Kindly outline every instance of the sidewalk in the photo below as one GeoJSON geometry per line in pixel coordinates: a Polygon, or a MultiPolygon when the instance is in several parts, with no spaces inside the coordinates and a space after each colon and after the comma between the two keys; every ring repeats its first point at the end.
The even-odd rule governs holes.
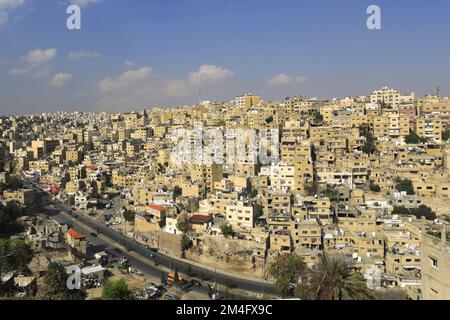
{"type": "Polygon", "coordinates": [[[201,268],[205,269],[212,272],[217,272],[215,273],[243,280],[246,280],[259,283],[263,282],[265,284],[269,285],[273,285],[273,282],[267,281],[268,280],[260,281],[263,279],[240,274],[234,272],[216,268],[214,267],[209,266],[205,264],[198,263],[195,261],[178,257],[175,257],[170,255],[165,252],[158,251],[161,253],[175,260],[201,268]]]}
{"type": "MultiPolygon", "coordinates": [[[[158,252],[176,261],[180,262],[210,271],[210,272],[214,272],[221,275],[230,277],[242,280],[245,280],[257,283],[263,283],[267,285],[273,285],[273,282],[267,281],[268,280],[261,281],[261,278],[248,276],[225,270],[212,267],[205,264],[197,263],[196,261],[185,259],[167,254],[166,252],[160,251],[158,252]]],[[[121,244],[113,242],[112,239],[107,238],[102,234],[98,235],[104,240],[116,246],[124,247],[121,244]]],[[[136,258],[141,257],[138,259],[145,263],[144,258],[137,254],[133,252],[132,255],[136,258]]],[[[79,220],[77,221],[90,229],[94,229],[79,220]]],[[[122,234],[122,235],[131,240],[131,238],[127,236],[122,234]]],[[[96,221],[91,218],[87,217],[89,220],[96,221]]],[[[116,230],[112,229],[114,232],[118,232],[116,230]]]]}

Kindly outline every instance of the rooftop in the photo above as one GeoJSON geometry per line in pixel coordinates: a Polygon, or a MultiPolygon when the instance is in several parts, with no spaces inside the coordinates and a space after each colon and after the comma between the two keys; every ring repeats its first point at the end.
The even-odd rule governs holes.
{"type": "Polygon", "coordinates": [[[80,233],[73,229],[70,229],[68,232],[68,233],[72,238],[77,239],[83,239],[87,237],[84,234],[80,233]]]}

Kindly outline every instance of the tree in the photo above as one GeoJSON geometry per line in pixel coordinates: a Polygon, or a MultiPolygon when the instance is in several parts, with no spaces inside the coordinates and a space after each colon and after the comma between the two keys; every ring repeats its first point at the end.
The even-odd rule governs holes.
{"type": "Polygon", "coordinates": [[[7,184],[4,183],[0,183],[0,194],[3,194],[4,191],[8,189],[8,188],[7,184]]]}
{"type": "Polygon", "coordinates": [[[74,206],[75,204],[75,196],[71,195],[72,196],[69,196],[68,202],[70,206],[74,206]]]}
{"type": "Polygon", "coordinates": [[[101,196],[99,191],[98,186],[96,181],[92,181],[90,184],[91,192],[91,196],[96,199],[101,199],[101,196]]]}
{"type": "Polygon", "coordinates": [[[23,183],[22,182],[18,177],[13,175],[9,177],[8,182],[7,184],[8,188],[15,190],[21,189],[23,187],[23,183]]]}
{"type": "Polygon", "coordinates": [[[48,269],[45,274],[44,279],[43,285],[39,289],[38,293],[38,297],[43,300],[84,300],[86,297],[86,293],[83,288],[79,289],[74,289],[72,290],[68,288],[67,283],[69,276],[66,271],[64,266],[56,263],[50,263],[48,269]]]}
{"type": "Polygon", "coordinates": [[[362,300],[373,299],[373,295],[372,290],[368,289],[367,284],[362,274],[355,272],[349,264],[343,257],[336,256],[334,257],[324,257],[320,263],[315,268],[311,270],[311,273],[308,286],[302,285],[297,286],[296,291],[296,296],[302,299],[321,300],[362,300]]]}
{"type": "Polygon", "coordinates": [[[179,216],[177,223],[177,229],[182,232],[181,243],[182,251],[182,255],[185,256],[185,251],[191,248],[192,246],[192,242],[187,234],[193,230],[191,223],[190,225],[189,217],[185,214],[183,214],[179,216]]]}
{"type": "Polygon", "coordinates": [[[313,181],[308,181],[310,182],[305,183],[305,187],[304,188],[306,195],[311,196],[317,195],[319,187],[317,182],[313,181]]]}
{"type": "Polygon", "coordinates": [[[417,144],[421,141],[420,136],[416,135],[418,134],[413,131],[409,131],[411,132],[405,137],[405,142],[408,144],[417,144]]]}
{"type": "Polygon", "coordinates": [[[192,246],[192,242],[188,236],[183,234],[181,238],[181,244],[183,257],[185,255],[185,251],[190,249],[192,246]]]}
{"type": "Polygon", "coordinates": [[[363,153],[368,154],[373,154],[377,152],[377,149],[373,141],[366,141],[362,148],[363,153]]]}
{"type": "Polygon", "coordinates": [[[377,150],[377,149],[374,142],[375,141],[369,125],[365,124],[364,124],[359,127],[359,131],[360,135],[366,138],[366,141],[362,148],[362,151],[367,154],[373,154],[378,151],[377,150]]]}
{"type": "Polygon", "coordinates": [[[179,186],[175,186],[173,190],[173,201],[177,201],[175,200],[182,195],[182,190],[179,186]]]}
{"type": "Polygon", "coordinates": [[[324,196],[329,198],[331,201],[336,200],[338,199],[339,195],[339,191],[329,186],[327,186],[327,187],[323,192],[324,196]]]}
{"type": "Polygon", "coordinates": [[[396,189],[399,191],[403,191],[407,192],[408,195],[413,195],[415,194],[413,186],[412,181],[408,179],[403,179],[397,178],[395,182],[396,182],[396,189]]]}
{"type": "Polygon", "coordinates": [[[221,227],[221,231],[224,236],[227,237],[234,234],[234,232],[232,226],[228,224],[223,224],[221,227]]]}
{"type": "Polygon", "coordinates": [[[307,269],[306,264],[301,257],[295,254],[285,254],[283,255],[279,255],[269,267],[269,272],[271,276],[275,278],[275,286],[277,291],[284,297],[288,296],[292,293],[292,289],[297,285],[300,279],[305,273],[307,269]]]}
{"type": "Polygon", "coordinates": [[[392,213],[398,215],[409,215],[411,214],[410,209],[409,211],[406,207],[402,206],[395,206],[392,213]]]}
{"type": "Polygon", "coordinates": [[[30,244],[22,240],[6,239],[0,239],[0,276],[11,271],[23,272],[27,270],[29,264],[34,256],[34,252],[30,244]]]}
{"type": "Polygon", "coordinates": [[[106,281],[106,282],[103,288],[102,294],[102,298],[105,300],[134,300],[134,297],[132,293],[123,279],[122,279],[114,281],[110,280],[106,281]]]}
{"type": "Polygon", "coordinates": [[[265,119],[265,122],[268,124],[273,123],[274,119],[273,116],[269,116],[269,117],[265,119]]]}
{"type": "Polygon", "coordinates": [[[425,205],[422,205],[417,208],[414,208],[410,210],[412,215],[416,216],[416,218],[420,219],[423,217],[424,217],[428,220],[435,220],[437,217],[435,212],[429,207],[425,205]]]}
{"type": "Polygon", "coordinates": [[[183,233],[183,234],[187,234],[188,232],[192,231],[192,225],[190,224],[189,217],[185,214],[181,214],[177,220],[177,229],[183,233]]]}
{"type": "Polygon", "coordinates": [[[134,222],[135,217],[136,213],[134,211],[130,210],[125,210],[123,214],[123,217],[126,221],[130,222],[134,222]]]}
{"type": "Polygon", "coordinates": [[[314,123],[317,124],[321,124],[323,122],[324,118],[322,114],[318,111],[316,111],[314,115],[314,123]]]}
{"type": "Polygon", "coordinates": [[[436,213],[429,207],[425,205],[422,205],[417,208],[408,209],[408,208],[402,206],[400,207],[394,207],[393,214],[404,215],[412,215],[416,217],[418,219],[422,219],[420,218],[424,217],[428,220],[435,220],[437,217],[436,213]]]}
{"type": "Polygon", "coordinates": [[[381,190],[380,186],[372,182],[370,182],[370,190],[373,192],[380,192],[381,190]]]}
{"type": "Polygon", "coordinates": [[[362,124],[361,126],[360,124],[359,130],[360,136],[367,137],[370,133],[370,126],[366,124],[362,124]]]}
{"type": "Polygon", "coordinates": [[[442,138],[444,141],[448,141],[450,138],[450,129],[446,129],[442,134],[442,138]]]}
{"type": "Polygon", "coordinates": [[[176,268],[174,274],[174,278],[173,283],[175,287],[179,287],[181,285],[180,280],[179,274],[178,272],[178,268],[176,268]]]}
{"type": "Polygon", "coordinates": [[[23,210],[17,207],[7,207],[0,205],[0,236],[8,236],[22,231],[23,227],[17,220],[19,218],[23,215],[23,210]]]}

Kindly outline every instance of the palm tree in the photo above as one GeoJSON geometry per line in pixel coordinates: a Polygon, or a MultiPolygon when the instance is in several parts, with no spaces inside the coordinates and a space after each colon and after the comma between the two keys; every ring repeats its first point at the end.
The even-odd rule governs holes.
{"type": "Polygon", "coordinates": [[[301,298],[305,299],[326,300],[364,300],[373,299],[374,296],[370,289],[368,289],[366,282],[361,274],[354,271],[347,261],[342,257],[338,256],[330,257],[325,256],[319,264],[315,268],[310,271],[310,275],[309,284],[300,286],[296,288],[296,295],[301,298]]]}

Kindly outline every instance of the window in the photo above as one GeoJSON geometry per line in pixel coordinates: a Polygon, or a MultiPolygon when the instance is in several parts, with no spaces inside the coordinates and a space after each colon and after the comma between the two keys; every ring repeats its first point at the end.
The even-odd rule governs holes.
{"type": "Polygon", "coordinates": [[[437,268],[438,266],[438,260],[432,257],[429,257],[432,267],[437,268]]]}

